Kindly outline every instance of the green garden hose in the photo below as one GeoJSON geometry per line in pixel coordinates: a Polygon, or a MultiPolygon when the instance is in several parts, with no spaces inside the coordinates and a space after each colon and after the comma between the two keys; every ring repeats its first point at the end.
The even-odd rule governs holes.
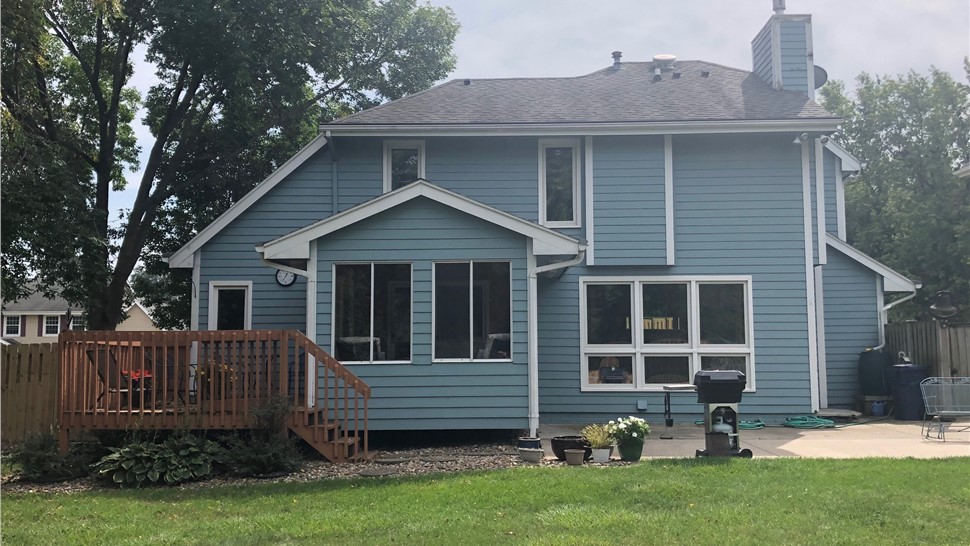
{"type": "MultiPolygon", "coordinates": [[[[758,419],[754,421],[740,421],[738,424],[738,429],[743,430],[753,430],[766,428],[766,425],[762,420],[758,419]]],[[[704,419],[694,421],[694,425],[704,425],[704,419]]]]}
{"type": "Polygon", "coordinates": [[[784,427],[804,429],[835,428],[835,424],[832,420],[821,418],[814,416],[799,416],[795,417],[788,417],[783,424],[784,427]]]}

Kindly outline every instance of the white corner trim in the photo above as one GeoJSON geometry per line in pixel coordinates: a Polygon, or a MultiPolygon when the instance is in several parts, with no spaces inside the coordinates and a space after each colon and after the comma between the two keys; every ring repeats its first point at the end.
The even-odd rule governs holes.
{"type": "Polygon", "coordinates": [[[318,135],[299,151],[214,221],[207,226],[185,245],[170,256],[168,262],[170,268],[184,268],[193,267],[192,255],[230,223],[238,217],[285,178],[326,145],[327,141],[323,134],[318,135]]]}
{"type": "Polygon", "coordinates": [[[860,172],[865,165],[842,146],[830,138],[824,147],[841,159],[841,171],[844,172],[851,173],[860,172]]]}
{"type": "Polygon", "coordinates": [[[812,24],[810,19],[805,22],[806,47],[807,93],[810,100],[814,101],[816,97],[815,89],[814,64],[814,55],[812,29],[812,24]]]}
{"type": "Polygon", "coordinates": [[[820,407],[824,408],[828,408],[827,369],[826,340],[825,333],[824,290],[823,276],[824,278],[822,267],[816,267],[814,270],[815,279],[816,319],[816,325],[818,348],[819,389],[820,407]]]}
{"type": "Polygon", "coordinates": [[[252,281],[247,280],[243,281],[237,280],[216,280],[208,282],[209,288],[207,326],[207,330],[217,330],[217,299],[216,294],[219,289],[245,288],[246,292],[246,309],[244,319],[244,329],[248,330],[252,328],[252,317],[253,285],[252,281]]]}
{"type": "Polygon", "coordinates": [[[192,255],[194,258],[192,262],[192,272],[190,314],[190,330],[197,331],[200,329],[199,323],[200,319],[200,291],[202,251],[201,249],[192,255]],[[198,254],[197,258],[194,254],[198,254]]]}
{"type": "MultiPolygon", "coordinates": [[[[310,256],[307,267],[305,308],[306,322],[306,336],[313,344],[318,344],[317,335],[317,304],[318,250],[316,244],[310,244],[310,256]]],[[[316,397],[317,390],[316,386],[317,372],[315,359],[307,354],[306,378],[307,382],[306,401],[308,407],[315,407],[317,402],[316,397]]]]}
{"type": "Polygon", "coordinates": [[[587,135],[584,140],[585,144],[584,186],[585,190],[585,222],[587,245],[586,255],[587,265],[594,265],[595,261],[594,254],[595,239],[594,228],[594,198],[593,137],[587,135]]]}
{"type": "Polygon", "coordinates": [[[781,59],[781,46],[780,19],[777,17],[772,17],[770,24],[770,39],[771,55],[772,77],[772,87],[777,90],[783,89],[783,85],[781,59]]]}
{"type": "Polygon", "coordinates": [[[673,164],[672,135],[664,135],[664,188],[665,210],[665,231],[666,263],[669,267],[675,265],[675,238],[674,227],[673,164]]]}
{"type": "Polygon", "coordinates": [[[266,243],[257,248],[263,252],[266,259],[309,259],[309,242],[365,219],[419,197],[424,197],[517,233],[534,240],[534,250],[537,255],[575,255],[585,248],[578,240],[486,205],[461,195],[436,186],[425,180],[415,182],[266,243]]]}
{"type": "Polygon", "coordinates": [[[884,290],[887,292],[902,292],[911,293],[916,291],[918,287],[915,282],[909,279],[885,265],[855,248],[831,234],[826,234],[826,243],[845,255],[878,274],[884,279],[884,290]]]}
{"type": "Polygon", "coordinates": [[[845,202],[844,183],[842,168],[842,159],[836,155],[835,160],[835,189],[836,205],[837,227],[837,234],[840,239],[845,240],[846,236],[845,202]]]}
{"type": "Polygon", "coordinates": [[[811,411],[817,411],[820,407],[817,320],[813,242],[813,221],[811,215],[811,178],[809,141],[803,141],[801,145],[802,173],[804,249],[805,259],[807,321],[809,360],[808,366],[811,404],[811,411]]]}
{"type": "Polygon", "coordinates": [[[426,178],[425,172],[426,158],[424,140],[385,140],[383,144],[383,192],[386,193],[392,190],[391,184],[392,166],[392,150],[397,149],[416,149],[418,152],[418,179],[422,179],[426,178]]]}
{"type": "Polygon", "coordinates": [[[821,266],[827,263],[827,246],[824,242],[824,236],[827,232],[827,225],[825,199],[825,166],[824,157],[821,139],[815,139],[814,147],[815,155],[815,184],[816,206],[816,237],[818,241],[818,262],[821,266]]]}

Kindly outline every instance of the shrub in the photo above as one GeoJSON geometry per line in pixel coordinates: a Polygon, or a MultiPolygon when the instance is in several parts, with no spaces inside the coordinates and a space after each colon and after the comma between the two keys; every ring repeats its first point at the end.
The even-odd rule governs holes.
{"type": "Polygon", "coordinates": [[[610,435],[607,425],[603,424],[591,424],[586,426],[582,430],[582,434],[590,444],[590,448],[610,448],[613,444],[613,440],[610,435]]]}
{"type": "Polygon", "coordinates": [[[227,450],[225,462],[231,473],[242,476],[255,476],[291,472],[299,469],[302,461],[296,442],[288,437],[285,424],[290,409],[287,398],[277,395],[269,399],[264,405],[253,412],[256,419],[256,427],[245,437],[235,434],[226,438],[227,450]]]}
{"type": "Polygon", "coordinates": [[[621,417],[615,421],[611,421],[607,425],[611,438],[620,444],[633,440],[643,441],[646,436],[650,434],[650,428],[644,419],[633,416],[625,418],[621,417]]]}
{"type": "Polygon", "coordinates": [[[31,435],[19,446],[11,451],[11,460],[21,466],[21,477],[28,481],[43,482],[64,480],[82,475],[86,469],[81,458],[75,453],[64,456],[59,451],[57,438],[52,431],[31,435]]]}
{"type": "Polygon", "coordinates": [[[94,469],[101,478],[122,486],[132,486],[139,487],[146,483],[161,483],[172,485],[187,481],[207,479],[213,474],[213,463],[221,462],[225,454],[220,444],[204,438],[183,432],[174,435],[159,444],[153,441],[131,441],[119,448],[111,448],[111,453],[94,465],[94,469]]]}

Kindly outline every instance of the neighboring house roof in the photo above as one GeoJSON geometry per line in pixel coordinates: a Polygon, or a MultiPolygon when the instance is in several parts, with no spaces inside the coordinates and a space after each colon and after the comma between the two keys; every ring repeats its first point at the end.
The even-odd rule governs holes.
{"type": "Polygon", "coordinates": [[[573,238],[434,185],[422,179],[303,228],[257,246],[256,250],[267,259],[308,259],[310,242],[343,228],[419,197],[424,197],[525,236],[533,240],[533,252],[537,255],[575,255],[586,249],[584,244],[573,238]]]}
{"type": "Polygon", "coordinates": [[[71,313],[83,313],[83,308],[79,306],[69,305],[65,299],[60,297],[48,298],[41,293],[36,291],[27,297],[21,300],[14,302],[3,302],[3,314],[30,314],[63,315],[70,309],[71,313]]]}
{"type": "Polygon", "coordinates": [[[193,266],[193,254],[230,223],[306,161],[325,146],[328,141],[322,133],[313,139],[296,154],[288,160],[214,221],[208,225],[185,245],[168,257],[169,268],[189,268],[193,266]]]}
{"type": "Polygon", "coordinates": [[[703,61],[677,61],[671,70],[663,71],[659,79],[654,78],[657,64],[650,62],[626,62],[584,76],[561,78],[456,79],[416,94],[360,112],[321,126],[333,130],[354,126],[519,124],[598,124],[621,123],[762,121],[773,120],[803,121],[822,120],[833,125],[839,119],[800,92],[776,90],[753,73],[703,61]]]}
{"type": "Polygon", "coordinates": [[[831,234],[827,232],[826,237],[826,243],[884,278],[884,292],[914,292],[920,287],[919,283],[913,281],[855,248],[831,234]]]}

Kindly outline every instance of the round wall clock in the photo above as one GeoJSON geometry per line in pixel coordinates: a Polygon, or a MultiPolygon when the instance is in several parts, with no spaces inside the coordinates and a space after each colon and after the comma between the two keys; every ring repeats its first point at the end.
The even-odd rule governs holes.
{"type": "Polygon", "coordinates": [[[295,282],[296,278],[295,274],[291,272],[282,270],[277,270],[275,277],[278,284],[285,287],[292,285],[295,282]]]}

